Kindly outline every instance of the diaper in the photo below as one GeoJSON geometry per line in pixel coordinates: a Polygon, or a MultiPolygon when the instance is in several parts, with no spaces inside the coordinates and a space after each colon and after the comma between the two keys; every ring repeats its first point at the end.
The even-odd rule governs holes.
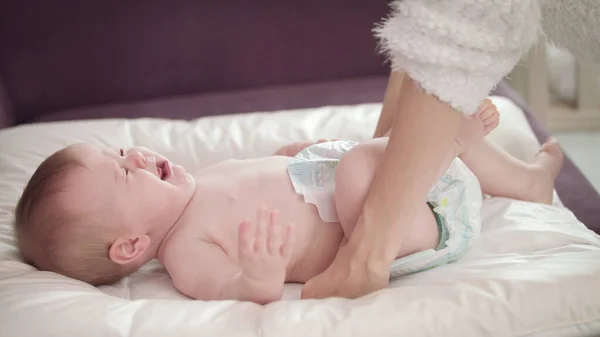
{"type": "MultiPolygon", "coordinates": [[[[454,261],[459,258],[472,246],[480,231],[480,213],[482,198],[480,186],[475,176],[460,159],[456,158],[442,177],[429,191],[426,198],[426,202],[432,209],[440,231],[440,241],[437,248],[427,250],[396,259],[391,266],[390,277],[394,278],[425,270],[454,261]]],[[[296,155],[290,162],[288,166],[288,173],[293,186],[297,194],[303,196],[305,202],[315,205],[322,220],[328,222],[338,222],[337,211],[335,205],[335,181],[336,169],[341,157],[358,143],[351,141],[337,141],[311,145],[296,155]]]]}
{"type": "Polygon", "coordinates": [[[430,190],[427,195],[427,202],[434,212],[440,231],[440,241],[437,249],[430,249],[399,258],[392,263],[390,277],[394,278],[429,269],[455,261],[466,253],[472,246],[479,235],[481,227],[481,218],[480,214],[482,202],[482,194],[478,180],[460,159],[456,158],[442,177],[430,190]]]}
{"type": "Polygon", "coordinates": [[[288,173],[291,181],[296,193],[303,196],[305,202],[315,205],[322,220],[326,222],[338,222],[337,212],[334,200],[336,169],[342,155],[359,143],[352,141],[332,141],[311,145],[300,152],[292,159],[288,166],[288,173]]]}

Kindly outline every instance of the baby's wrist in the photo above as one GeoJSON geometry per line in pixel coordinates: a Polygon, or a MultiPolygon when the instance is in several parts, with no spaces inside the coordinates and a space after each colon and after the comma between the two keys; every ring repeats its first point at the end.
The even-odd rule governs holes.
{"type": "Polygon", "coordinates": [[[264,275],[258,276],[242,272],[240,275],[241,281],[245,283],[249,287],[255,289],[256,291],[260,291],[263,289],[267,289],[275,287],[275,288],[279,285],[283,285],[285,280],[285,274],[281,275],[266,276],[264,275]]]}
{"type": "Polygon", "coordinates": [[[284,281],[277,282],[276,280],[257,279],[257,278],[246,275],[242,273],[239,279],[239,285],[242,291],[245,295],[243,299],[263,304],[280,299],[283,293],[284,281]]]}

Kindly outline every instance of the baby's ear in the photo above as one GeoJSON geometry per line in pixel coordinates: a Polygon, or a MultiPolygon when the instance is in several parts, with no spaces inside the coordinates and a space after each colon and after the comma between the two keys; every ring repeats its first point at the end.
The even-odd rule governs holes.
{"type": "Polygon", "coordinates": [[[109,248],[109,258],[114,262],[118,264],[127,264],[134,261],[145,253],[151,242],[150,236],[145,235],[140,236],[118,237],[109,248]]]}

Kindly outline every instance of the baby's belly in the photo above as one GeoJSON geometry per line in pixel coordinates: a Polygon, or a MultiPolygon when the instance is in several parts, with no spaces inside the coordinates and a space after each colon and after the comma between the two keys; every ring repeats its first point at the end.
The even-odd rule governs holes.
{"type": "Polygon", "coordinates": [[[257,211],[264,206],[279,213],[279,222],[283,227],[294,223],[296,239],[296,245],[288,269],[287,282],[305,282],[326,269],[331,263],[336,254],[343,236],[343,231],[339,223],[332,223],[324,222],[319,216],[317,209],[314,205],[305,203],[303,197],[295,193],[287,172],[287,160],[272,158],[267,165],[255,167],[248,165],[244,168],[246,175],[240,174],[235,178],[222,183],[218,191],[210,196],[210,213],[219,215],[221,227],[214,232],[220,245],[232,256],[237,256],[237,230],[240,222],[245,219],[256,222],[257,216],[257,211]]]}
{"type": "Polygon", "coordinates": [[[286,279],[286,282],[297,282],[304,283],[324,271],[332,262],[338,250],[344,236],[342,229],[339,223],[318,223],[320,224],[310,225],[303,229],[296,226],[299,237],[297,248],[296,246],[297,257],[290,265],[286,279]]]}
{"type": "Polygon", "coordinates": [[[296,245],[288,269],[286,282],[305,282],[325,270],[332,262],[337,252],[343,236],[343,230],[339,223],[324,222],[320,217],[315,206],[304,202],[303,197],[295,193],[286,174],[280,183],[264,186],[258,191],[250,194],[255,202],[242,203],[250,206],[245,212],[254,212],[263,205],[271,207],[279,213],[279,220],[282,226],[293,224],[295,229],[296,245]],[[264,199],[264,203],[259,202],[264,199]]]}

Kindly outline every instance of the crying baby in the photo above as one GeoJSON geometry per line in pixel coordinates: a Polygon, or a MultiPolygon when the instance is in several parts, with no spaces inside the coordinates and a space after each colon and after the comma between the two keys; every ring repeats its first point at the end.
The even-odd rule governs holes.
{"type": "MultiPolygon", "coordinates": [[[[281,299],[285,282],[304,283],[324,271],[332,262],[343,240],[351,235],[389,139],[383,137],[362,142],[330,141],[294,143],[279,149],[274,155],[252,159],[223,161],[206,167],[192,174],[181,166],[146,148],[116,149],[87,144],[74,144],[53,154],[38,167],[24,190],[17,206],[14,226],[19,248],[24,260],[39,269],[54,272],[95,285],[111,284],[134,272],[152,259],[157,259],[164,265],[177,289],[191,298],[202,300],[221,300],[230,299],[266,303],[281,299]]],[[[459,160],[455,160],[448,175],[431,191],[432,199],[423,202],[413,226],[409,229],[392,268],[394,277],[430,268],[459,258],[471,245],[478,232],[479,219],[464,221],[449,218],[458,210],[478,214],[478,210],[468,209],[481,200],[481,190],[473,173],[459,160]],[[422,259],[409,258],[420,252],[431,252],[422,259]]],[[[471,144],[482,140],[470,135],[457,142],[457,154],[467,153],[471,144]]],[[[541,155],[550,154],[554,146],[546,144],[541,155]]]]}

